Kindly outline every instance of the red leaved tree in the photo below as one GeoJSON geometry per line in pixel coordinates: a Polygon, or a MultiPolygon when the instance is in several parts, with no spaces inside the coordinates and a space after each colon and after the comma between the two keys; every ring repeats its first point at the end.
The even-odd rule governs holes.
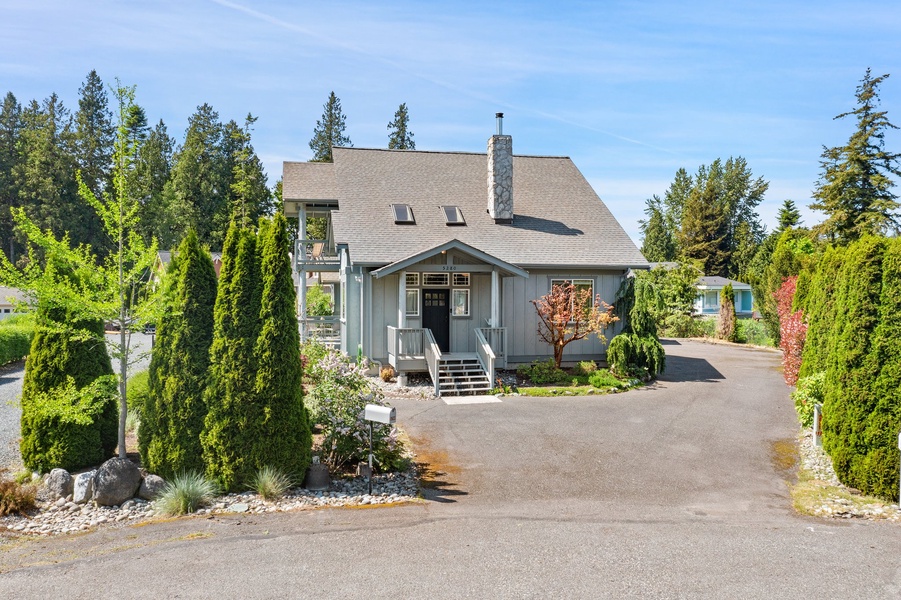
{"type": "Polygon", "coordinates": [[[796,384],[801,364],[803,349],[807,331],[807,324],[803,321],[803,310],[792,311],[792,304],[796,290],[797,276],[783,278],[783,282],[778,291],[773,294],[777,302],[777,313],[779,317],[781,341],[780,346],[783,351],[783,373],[785,381],[790,386],[796,384]]]}
{"type": "Polygon", "coordinates": [[[565,347],[571,342],[582,339],[594,334],[606,344],[606,339],[601,332],[619,319],[613,313],[613,307],[602,301],[599,295],[593,298],[589,289],[576,287],[572,282],[562,285],[554,284],[551,291],[546,295],[530,302],[535,306],[540,321],[538,329],[539,336],[553,348],[555,365],[560,368],[565,347]]]}

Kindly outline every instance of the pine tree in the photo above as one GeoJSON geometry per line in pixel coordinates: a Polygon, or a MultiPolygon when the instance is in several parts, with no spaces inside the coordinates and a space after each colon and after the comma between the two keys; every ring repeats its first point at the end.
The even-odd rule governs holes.
{"type": "Polygon", "coordinates": [[[647,220],[640,221],[640,227],[642,234],[642,243],[641,252],[649,262],[664,262],[673,261],[676,256],[675,242],[671,232],[667,227],[663,208],[660,200],[656,195],[646,201],[645,213],[648,217],[647,220]]]}
{"type": "Polygon", "coordinates": [[[190,231],[178,250],[178,279],[174,293],[172,311],[163,318],[164,327],[160,334],[167,362],[156,366],[154,376],[162,386],[155,385],[149,401],[155,405],[154,413],[157,419],[153,438],[146,446],[147,468],[165,478],[191,471],[202,471],[204,465],[200,440],[207,411],[204,400],[213,330],[213,311],[216,295],[216,275],[209,252],[201,248],[195,232],[190,231]]]}
{"type": "Polygon", "coordinates": [[[233,224],[229,229],[223,249],[223,258],[214,313],[214,335],[211,350],[210,381],[206,396],[208,411],[201,440],[208,476],[214,479],[226,490],[234,490],[250,481],[254,474],[256,465],[251,455],[259,431],[250,425],[261,419],[264,407],[255,394],[257,371],[257,359],[254,350],[260,331],[260,305],[261,301],[260,266],[256,235],[250,230],[233,224]]]}
{"type": "Polygon", "coordinates": [[[323,106],[323,114],[321,119],[317,121],[312,138],[309,145],[314,154],[310,162],[332,162],[332,148],[337,147],[353,147],[350,138],[344,135],[346,115],[342,113],[341,103],[332,90],[327,101],[323,106]]]}
{"type": "Polygon", "coordinates": [[[18,188],[13,174],[20,159],[18,148],[20,133],[22,126],[22,108],[14,95],[10,92],[5,96],[0,113],[0,238],[4,243],[0,243],[0,251],[6,252],[7,257],[14,263],[21,246],[15,244],[14,229],[10,207],[19,206],[18,188]]]}
{"type": "Polygon", "coordinates": [[[232,215],[238,215],[243,223],[255,223],[262,217],[273,213],[275,208],[272,194],[267,185],[267,178],[260,159],[256,154],[251,143],[252,126],[257,119],[248,113],[243,128],[239,128],[232,122],[233,127],[227,128],[229,138],[236,144],[232,151],[231,208],[232,215]]]}
{"type": "Polygon", "coordinates": [[[777,218],[778,220],[778,228],[775,230],[780,233],[786,229],[796,227],[801,224],[801,215],[795,204],[792,200],[789,199],[784,201],[783,205],[779,210],[777,218]]]}
{"type": "Polygon", "coordinates": [[[885,150],[885,135],[888,130],[898,128],[888,120],[887,111],[878,111],[878,85],[890,76],[888,74],[873,78],[868,68],[856,91],[857,105],[855,110],[837,115],[835,119],[853,116],[857,122],[857,128],[845,145],[824,149],[821,162],[822,171],[814,194],[815,201],[810,206],[814,209],[826,213],[826,220],[815,228],[817,232],[825,235],[837,243],[846,244],[866,234],[881,234],[900,225],[896,213],[899,206],[896,195],[891,191],[895,184],[892,177],[901,175],[899,168],[899,154],[885,150]]]}
{"type": "Polygon", "coordinates": [[[74,116],[74,144],[78,166],[83,180],[92,193],[99,197],[101,193],[109,184],[112,166],[112,157],[115,129],[109,107],[108,97],[104,86],[96,71],[92,70],[79,90],[79,107],[74,116]]]}
{"type": "Polygon", "coordinates": [[[389,136],[388,149],[410,150],[415,150],[414,134],[408,130],[409,124],[409,116],[406,104],[402,103],[399,107],[394,116],[394,120],[388,124],[389,136]]]}
{"type": "Polygon", "coordinates": [[[685,205],[678,237],[682,260],[698,260],[701,264],[706,276],[726,276],[729,254],[726,244],[728,229],[728,221],[717,196],[717,180],[708,176],[701,187],[695,186],[685,205]]]}
{"type": "Polygon", "coordinates": [[[134,196],[139,199],[141,218],[141,233],[147,243],[156,238],[161,248],[172,249],[177,245],[181,230],[180,223],[188,222],[188,217],[179,211],[175,201],[175,193],[170,180],[175,140],[169,136],[165,123],[161,119],[138,146],[133,176],[134,196]]]}
{"type": "Polygon", "coordinates": [[[832,458],[837,476],[845,484],[860,489],[867,486],[866,460],[868,446],[864,434],[868,417],[873,411],[877,401],[874,388],[881,366],[873,346],[873,332],[879,320],[882,289],[882,261],[886,243],[885,239],[866,236],[849,247],[840,274],[835,302],[841,318],[832,329],[826,372],[826,393],[823,405],[824,448],[832,458]]]}
{"type": "Polygon", "coordinates": [[[284,215],[276,215],[269,226],[261,229],[262,261],[261,331],[255,348],[258,365],[256,384],[257,398],[266,406],[262,419],[253,424],[257,431],[255,448],[251,454],[257,468],[269,464],[299,479],[303,477],[310,463],[312,442],[310,425],[302,394],[302,369],[295,299],[290,264],[286,221],[284,215]]]}

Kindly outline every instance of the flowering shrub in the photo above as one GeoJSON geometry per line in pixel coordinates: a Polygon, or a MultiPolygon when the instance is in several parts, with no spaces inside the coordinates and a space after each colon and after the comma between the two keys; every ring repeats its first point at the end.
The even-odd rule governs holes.
{"type": "MultiPolygon", "coordinates": [[[[369,423],[363,419],[365,404],[386,405],[381,390],[371,384],[366,374],[368,363],[356,364],[338,351],[328,349],[319,360],[309,365],[309,379],[312,386],[305,397],[312,421],[320,426],[323,436],[318,450],[322,459],[334,469],[341,469],[357,462],[368,459],[369,441],[369,423]]],[[[373,423],[373,450],[375,462],[382,471],[401,468],[403,461],[403,448],[397,437],[397,430],[392,425],[373,423]]]]}
{"type": "Polygon", "coordinates": [[[780,331],[780,346],[783,351],[782,363],[784,380],[790,386],[797,383],[807,329],[807,324],[803,321],[803,310],[792,311],[792,303],[796,290],[797,276],[792,276],[784,279],[778,291],[773,294],[777,302],[777,313],[779,317],[780,331]]]}

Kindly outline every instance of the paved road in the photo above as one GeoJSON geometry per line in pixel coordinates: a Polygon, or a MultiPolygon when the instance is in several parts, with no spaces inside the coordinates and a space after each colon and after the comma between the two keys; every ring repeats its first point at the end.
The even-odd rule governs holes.
{"type": "Polygon", "coordinates": [[[795,433],[794,417],[774,353],[689,342],[667,345],[670,369],[655,387],[617,395],[585,398],[511,399],[495,404],[448,406],[438,401],[397,401],[400,419],[432,466],[424,503],[386,509],[310,511],[274,516],[197,518],[9,546],[0,555],[0,598],[95,597],[266,598],[288,597],[581,598],[796,598],[901,597],[901,529],[880,523],[826,521],[796,516],[790,508],[783,457],[795,433]]]}

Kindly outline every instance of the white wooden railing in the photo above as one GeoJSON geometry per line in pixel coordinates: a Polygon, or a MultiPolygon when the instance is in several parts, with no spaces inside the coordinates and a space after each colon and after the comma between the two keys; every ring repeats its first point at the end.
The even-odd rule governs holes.
{"type": "Polygon", "coordinates": [[[439,373],[439,366],[442,353],[430,329],[424,329],[425,357],[430,375],[434,385],[434,392],[435,396],[440,396],[439,373]]]}
{"type": "Polygon", "coordinates": [[[481,333],[482,337],[485,339],[495,355],[497,368],[506,368],[507,364],[507,328],[503,327],[484,327],[476,329],[477,334],[481,333]]]}
{"type": "Polygon", "coordinates": [[[483,370],[487,373],[491,387],[494,387],[495,377],[495,364],[496,356],[487,340],[480,329],[475,329],[477,353],[483,370]]]}
{"type": "Polygon", "coordinates": [[[299,319],[301,328],[301,335],[304,340],[311,339],[315,339],[330,347],[336,347],[340,346],[341,325],[339,316],[321,316],[315,317],[311,316],[304,319],[299,319]]]}

